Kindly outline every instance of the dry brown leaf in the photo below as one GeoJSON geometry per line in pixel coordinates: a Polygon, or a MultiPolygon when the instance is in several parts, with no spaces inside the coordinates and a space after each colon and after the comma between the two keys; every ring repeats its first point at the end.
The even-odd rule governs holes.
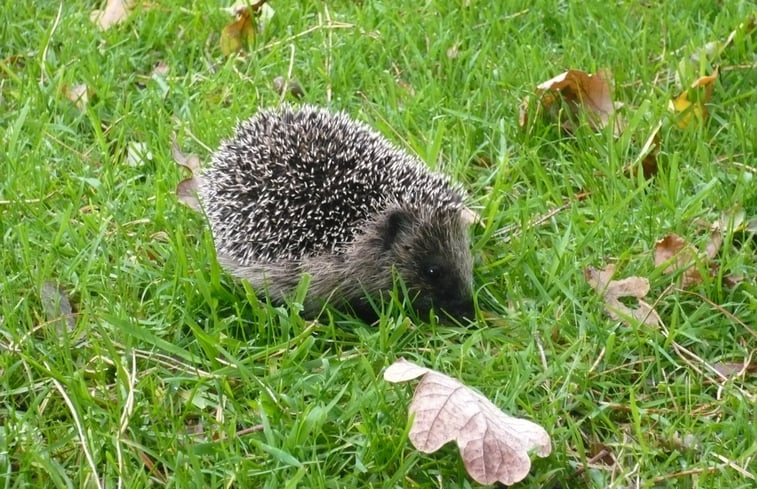
{"type": "Polygon", "coordinates": [[[190,171],[191,177],[182,181],[177,185],[176,194],[180,202],[186,205],[196,211],[201,212],[202,208],[199,200],[197,197],[200,174],[200,160],[198,156],[193,154],[186,155],[182,153],[174,136],[172,140],[172,155],[177,165],[184,167],[190,171]]]}
{"type": "Polygon", "coordinates": [[[295,80],[288,80],[282,76],[278,76],[274,78],[272,83],[274,90],[280,95],[286,92],[289,93],[296,98],[300,99],[304,96],[304,92],[300,84],[295,80]]]}
{"type": "Polygon", "coordinates": [[[101,11],[100,9],[94,10],[90,13],[90,20],[96,24],[100,30],[104,31],[115,25],[121,23],[127,19],[137,0],[107,0],[105,7],[101,11]]]}
{"type": "Polygon", "coordinates": [[[684,270],[681,280],[681,286],[684,288],[702,282],[702,277],[698,270],[693,266],[697,255],[696,249],[683,238],[674,233],[672,233],[655,242],[654,253],[654,263],[656,268],[668,262],[668,266],[662,272],[666,274],[670,274],[675,273],[680,270],[684,270]]]}
{"type": "Polygon", "coordinates": [[[510,485],[520,481],[528,474],[531,464],[528,452],[534,448],[539,456],[545,457],[551,453],[551,441],[549,435],[541,426],[526,420],[512,417],[504,413],[487,399],[455,379],[400,358],[384,372],[384,379],[389,382],[404,382],[423,376],[415,391],[409,410],[410,416],[414,415],[413,422],[409,435],[412,444],[419,450],[425,453],[434,452],[450,441],[456,441],[466,468],[471,477],[481,484],[492,484],[498,481],[504,484],[510,485]]]}
{"type": "MultiPolygon", "coordinates": [[[[709,268],[710,276],[717,276],[719,265],[712,260],[718,255],[723,242],[724,236],[728,229],[735,230],[741,229],[746,226],[746,219],[744,211],[739,209],[733,209],[721,214],[720,218],[709,224],[699,221],[699,225],[709,229],[709,238],[702,254],[697,249],[683,238],[673,233],[666,236],[655,243],[654,256],[654,263],[657,268],[664,264],[668,264],[662,273],[671,274],[682,270],[681,287],[685,288],[702,282],[703,278],[696,266],[698,261],[702,267],[709,268]]],[[[745,278],[738,275],[725,275],[722,282],[728,287],[734,287],[745,278]]]]}
{"type": "Polygon", "coordinates": [[[243,8],[237,11],[237,17],[234,21],[223,28],[220,37],[220,47],[223,54],[227,56],[239,51],[243,48],[245,44],[249,44],[253,42],[255,33],[255,29],[253,21],[253,15],[251,8],[243,8]]]}
{"type": "Polygon", "coordinates": [[[660,139],[659,132],[662,126],[660,121],[650,134],[636,159],[624,168],[624,173],[628,175],[635,176],[638,171],[640,165],[642,174],[645,179],[651,178],[657,173],[658,169],[657,155],[659,154],[660,146],[660,139]]]}
{"type": "Polygon", "coordinates": [[[88,88],[86,84],[78,84],[72,86],[64,85],[62,89],[63,95],[69,100],[81,111],[85,111],[90,98],[93,92],[88,88]]]}
{"type": "Polygon", "coordinates": [[[605,304],[605,310],[608,315],[615,320],[620,320],[629,325],[632,323],[627,319],[631,318],[646,325],[655,326],[662,324],[661,319],[652,306],[642,300],[650,290],[649,280],[643,277],[633,276],[620,280],[611,280],[615,270],[615,266],[610,264],[604,270],[588,267],[584,272],[585,279],[594,290],[603,297],[605,304]],[[639,305],[635,308],[626,307],[619,299],[623,297],[635,297],[639,305]]]}
{"type": "Polygon", "coordinates": [[[701,77],[694,81],[689,89],[684,91],[678,96],[669,102],[669,109],[678,115],[677,124],[679,128],[684,128],[688,126],[691,121],[693,115],[699,120],[704,120],[707,114],[706,104],[709,102],[714,86],[714,82],[718,76],[718,68],[710,75],[701,77]]]}
{"type": "Polygon", "coordinates": [[[172,138],[172,156],[177,164],[189,170],[194,175],[198,174],[200,170],[200,160],[198,156],[193,154],[186,155],[182,152],[174,135],[172,138]]]}
{"type": "Polygon", "coordinates": [[[220,38],[220,47],[223,54],[228,56],[243,49],[245,45],[253,42],[256,32],[256,25],[254,19],[257,14],[263,13],[263,24],[273,15],[273,9],[265,5],[267,0],[259,0],[251,4],[245,3],[240,5],[236,5],[231,8],[231,12],[236,16],[235,20],[223,28],[220,38]]]}
{"type": "MultiPolygon", "coordinates": [[[[697,261],[701,261],[704,266],[710,266],[712,276],[717,273],[718,265],[710,262],[717,256],[723,242],[723,235],[729,225],[735,229],[743,223],[745,215],[741,211],[732,213],[725,213],[709,226],[709,239],[706,245],[705,250],[701,257],[697,249],[683,238],[674,233],[669,234],[655,243],[654,252],[654,263],[657,268],[665,263],[669,264],[662,273],[671,274],[683,270],[681,285],[684,288],[701,283],[703,278],[696,266],[697,261]]],[[[739,283],[736,276],[729,276],[725,278],[735,283],[739,283]]]]}
{"type": "Polygon", "coordinates": [[[752,359],[750,354],[750,357],[745,359],[744,362],[719,362],[712,364],[712,366],[718,374],[725,378],[734,377],[743,377],[749,375],[753,375],[757,373],[757,364],[752,359]]]}
{"type": "Polygon", "coordinates": [[[728,288],[734,288],[736,287],[745,280],[745,275],[740,275],[730,274],[723,277],[723,284],[728,288]]]}
{"type": "MultiPolygon", "coordinates": [[[[611,97],[612,87],[612,76],[609,70],[600,70],[594,74],[588,74],[579,70],[569,70],[538,85],[535,92],[538,97],[538,111],[543,110],[554,119],[560,121],[562,127],[570,133],[574,132],[582,114],[594,130],[607,127],[616,111],[611,97]]],[[[525,127],[528,122],[528,108],[530,104],[531,97],[527,97],[521,104],[519,121],[520,127],[525,127]]],[[[615,118],[614,125],[614,131],[617,135],[623,130],[623,125],[619,118],[615,118]]]]}
{"type": "Polygon", "coordinates": [[[168,74],[170,70],[170,66],[166,62],[161,60],[155,64],[152,74],[154,76],[159,76],[164,77],[168,74]]]}

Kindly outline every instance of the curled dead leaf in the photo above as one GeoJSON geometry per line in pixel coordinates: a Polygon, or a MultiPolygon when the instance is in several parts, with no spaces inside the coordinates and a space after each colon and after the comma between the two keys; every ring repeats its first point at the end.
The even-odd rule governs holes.
{"type": "Polygon", "coordinates": [[[172,156],[177,164],[189,170],[194,175],[198,174],[200,170],[200,160],[198,156],[193,154],[185,155],[183,154],[174,135],[172,138],[172,156]]]}
{"type": "Polygon", "coordinates": [[[284,76],[279,76],[273,79],[272,84],[274,89],[278,94],[289,93],[297,99],[301,99],[304,95],[304,91],[299,83],[295,80],[287,80],[284,76]]]}
{"type": "Polygon", "coordinates": [[[521,481],[529,472],[531,464],[528,454],[533,448],[540,457],[545,457],[551,453],[551,440],[544,428],[532,422],[505,414],[490,401],[457,380],[433,370],[422,367],[401,358],[386,369],[384,379],[389,382],[404,382],[423,376],[415,391],[409,410],[414,417],[409,436],[412,443],[417,449],[425,453],[434,452],[450,441],[456,441],[467,471],[473,479],[482,484],[492,484],[498,481],[508,485],[521,481]]]}
{"type": "Polygon", "coordinates": [[[180,181],[176,189],[176,194],[180,202],[186,205],[196,211],[201,212],[202,210],[201,204],[197,196],[199,188],[197,180],[194,177],[180,181]]]}
{"type": "Polygon", "coordinates": [[[95,23],[100,30],[104,31],[112,27],[125,21],[131,12],[137,0],[107,0],[105,7],[101,11],[100,9],[94,10],[90,13],[90,20],[95,23]]]}
{"type": "Polygon", "coordinates": [[[719,362],[712,364],[713,369],[723,378],[740,377],[757,374],[757,363],[754,363],[751,357],[742,362],[719,362]]]}
{"type": "Polygon", "coordinates": [[[587,282],[604,300],[606,313],[615,320],[620,320],[630,326],[632,319],[648,326],[657,326],[662,324],[662,320],[651,305],[642,300],[648,294],[650,287],[648,279],[643,277],[633,276],[618,280],[611,280],[615,270],[615,265],[608,265],[604,270],[592,267],[588,267],[583,273],[587,282]],[[638,306],[634,309],[623,304],[619,299],[623,297],[633,297],[637,299],[638,306]]]}
{"type": "Polygon", "coordinates": [[[245,7],[237,10],[235,20],[223,28],[220,38],[220,47],[222,52],[225,56],[229,56],[234,53],[241,50],[245,44],[249,44],[253,42],[255,34],[255,28],[253,18],[254,7],[245,7]]]}
{"type": "Polygon", "coordinates": [[[167,76],[170,70],[170,66],[166,62],[161,60],[155,64],[152,72],[152,76],[156,76],[163,77],[167,76]]]}
{"type": "MultiPolygon", "coordinates": [[[[738,208],[722,212],[720,218],[709,224],[705,221],[698,221],[698,226],[709,230],[709,236],[703,253],[699,252],[697,248],[683,238],[674,233],[669,234],[656,242],[654,249],[654,263],[656,267],[667,265],[662,273],[669,274],[681,272],[681,287],[684,288],[701,283],[703,279],[700,269],[709,269],[709,275],[714,276],[718,275],[719,264],[714,261],[720,251],[726,233],[744,229],[747,225],[744,211],[738,208]]],[[[735,287],[745,278],[738,275],[725,275],[722,282],[728,287],[735,287]]]]}
{"type": "MultiPolygon", "coordinates": [[[[536,86],[536,95],[538,102],[536,109],[537,113],[544,112],[552,119],[560,122],[562,128],[570,133],[576,131],[581,114],[593,129],[601,129],[608,126],[612,119],[614,123],[613,129],[616,135],[622,131],[624,125],[618,116],[614,117],[616,111],[611,97],[612,87],[612,74],[607,70],[599,70],[596,74],[591,74],[578,70],[569,70],[536,86]]],[[[519,125],[524,128],[528,123],[528,111],[532,101],[532,96],[525,98],[521,104],[519,114],[519,125]]]]}
{"type": "Polygon", "coordinates": [[[692,117],[696,117],[697,120],[702,121],[706,118],[707,114],[706,104],[709,103],[714,86],[714,83],[718,76],[718,68],[711,75],[703,76],[694,81],[689,88],[669,102],[669,109],[677,114],[677,124],[679,128],[686,128],[691,121],[692,117]]]}
{"type": "Polygon", "coordinates": [[[63,95],[69,100],[81,111],[85,111],[89,101],[92,95],[92,91],[88,88],[86,84],[77,84],[72,86],[64,85],[62,89],[63,95]]]}
{"type": "Polygon", "coordinates": [[[649,179],[656,175],[658,168],[658,162],[657,157],[660,150],[660,139],[659,132],[662,126],[662,122],[659,122],[647,138],[644,145],[635,160],[624,168],[624,174],[633,176],[637,175],[640,166],[644,178],[649,179]]]}
{"type": "Polygon", "coordinates": [[[196,211],[201,212],[202,210],[201,204],[197,196],[199,188],[200,170],[200,161],[198,156],[193,154],[185,155],[180,149],[174,135],[172,139],[172,155],[176,164],[189,170],[191,174],[190,178],[183,180],[177,185],[176,192],[179,201],[196,211]]]}
{"type": "Polygon", "coordinates": [[[75,319],[72,306],[68,296],[62,288],[52,281],[45,281],[40,290],[40,297],[43,310],[48,321],[57,326],[59,335],[67,331],[72,331],[75,327],[75,319]]]}
{"type": "Polygon", "coordinates": [[[694,267],[697,252],[694,247],[681,237],[674,233],[672,233],[655,242],[654,251],[654,263],[656,267],[667,264],[666,268],[662,272],[666,274],[671,274],[683,270],[681,286],[685,288],[702,282],[702,277],[698,270],[694,267]]]}

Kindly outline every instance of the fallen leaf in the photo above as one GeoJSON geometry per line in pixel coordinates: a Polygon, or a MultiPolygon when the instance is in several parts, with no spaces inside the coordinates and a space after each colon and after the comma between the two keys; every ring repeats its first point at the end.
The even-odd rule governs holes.
{"type": "Polygon", "coordinates": [[[200,161],[198,156],[193,154],[187,155],[183,154],[174,136],[172,139],[172,155],[177,165],[185,168],[190,171],[191,177],[182,181],[177,185],[176,192],[179,201],[196,211],[201,212],[202,207],[197,196],[199,184],[200,172],[200,161]]]}
{"type": "MultiPolygon", "coordinates": [[[[609,70],[600,70],[594,74],[588,74],[579,70],[570,70],[539,84],[536,89],[538,100],[537,112],[544,111],[552,118],[559,121],[564,129],[571,134],[575,130],[582,114],[593,129],[601,129],[608,126],[615,112],[615,108],[611,96],[611,90],[612,76],[609,70]]],[[[520,127],[525,127],[528,122],[528,109],[533,97],[529,96],[521,103],[519,121],[520,127]]],[[[619,117],[614,118],[614,131],[616,135],[622,131],[623,124],[619,117]]]]}
{"type": "Polygon", "coordinates": [[[449,59],[453,60],[458,58],[460,54],[460,43],[455,43],[454,45],[447,49],[446,54],[449,59]]]}
{"type": "Polygon", "coordinates": [[[748,374],[753,375],[757,372],[757,363],[753,363],[751,356],[743,362],[719,362],[712,364],[713,369],[724,378],[735,377],[743,377],[748,374]]]}
{"type": "Polygon", "coordinates": [[[62,89],[63,95],[69,100],[81,111],[85,111],[90,98],[92,94],[86,84],[79,84],[71,86],[64,85],[62,89]]]}
{"type": "Polygon", "coordinates": [[[220,47],[223,54],[227,56],[239,51],[243,48],[245,44],[249,44],[253,42],[255,34],[255,28],[253,18],[254,7],[239,8],[236,13],[236,19],[231,23],[224,27],[221,33],[220,40],[220,47]]]}
{"type": "Polygon", "coordinates": [[[279,94],[287,92],[294,96],[295,98],[300,99],[304,96],[304,92],[302,88],[299,83],[295,80],[288,80],[282,76],[277,76],[272,82],[274,90],[279,94]]]}
{"type": "Polygon", "coordinates": [[[155,64],[153,69],[152,76],[156,76],[165,77],[170,70],[170,66],[164,61],[160,61],[155,64]]]}
{"type": "Polygon", "coordinates": [[[628,325],[632,324],[627,318],[631,318],[649,326],[658,326],[663,322],[652,306],[642,300],[648,294],[650,287],[648,279],[643,277],[633,276],[618,280],[611,280],[615,270],[615,266],[611,264],[602,270],[590,266],[583,272],[587,282],[604,300],[606,313],[615,320],[620,320],[628,325]],[[635,297],[639,306],[635,308],[626,307],[619,299],[623,297],[635,297]]]}
{"type": "Polygon", "coordinates": [[[220,47],[222,52],[225,56],[229,56],[234,53],[240,51],[245,43],[250,44],[254,39],[255,29],[249,9],[243,9],[238,15],[236,20],[224,27],[221,33],[220,40],[220,47]]]}
{"type": "Polygon", "coordinates": [[[153,160],[153,154],[148,148],[145,142],[130,141],[127,146],[126,164],[131,167],[138,167],[142,166],[147,162],[153,160]]]}
{"type": "Polygon", "coordinates": [[[635,176],[638,171],[640,165],[642,174],[645,179],[651,178],[657,173],[658,169],[657,155],[659,154],[660,146],[660,139],[659,132],[662,126],[662,122],[659,122],[650,134],[636,159],[624,168],[624,174],[635,176]]]}
{"type": "Polygon", "coordinates": [[[690,124],[693,115],[700,121],[705,119],[707,114],[706,104],[709,103],[714,86],[714,82],[718,76],[718,70],[716,69],[711,75],[701,77],[694,81],[689,89],[684,91],[674,99],[669,102],[669,109],[678,115],[677,124],[679,128],[685,128],[690,124]]]}
{"type": "Polygon", "coordinates": [[[176,194],[180,202],[186,205],[196,211],[200,212],[203,210],[197,195],[199,190],[197,180],[193,178],[183,180],[177,185],[176,194]]]}
{"type": "Polygon", "coordinates": [[[198,156],[193,154],[185,155],[182,152],[174,135],[172,138],[172,156],[177,164],[189,170],[194,175],[199,173],[200,169],[200,160],[198,156]]]}
{"type": "MultiPolygon", "coordinates": [[[[737,210],[722,213],[721,217],[709,225],[709,237],[704,252],[701,256],[697,249],[683,238],[674,233],[669,234],[655,243],[654,252],[654,263],[656,267],[668,264],[662,273],[671,274],[683,271],[680,287],[684,288],[701,283],[703,279],[701,274],[695,265],[698,261],[711,268],[711,275],[717,275],[718,265],[711,262],[718,254],[723,242],[723,235],[729,228],[733,230],[740,228],[745,223],[745,215],[743,211],[737,210]]],[[[738,277],[729,275],[723,279],[735,285],[739,282],[738,277]]]]}
{"type": "Polygon", "coordinates": [[[744,275],[738,275],[730,274],[723,277],[723,283],[726,287],[731,288],[735,288],[746,279],[744,275]]]}
{"type": "Polygon", "coordinates": [[[61,334],[66,331],[72,331],[75,327],[75,319],[70,301],[66,293],[58,285],[51,281],[45,281],[40,290],[40,297],[44,313],[47,320],[58,327],[58,333],[61,334]],[[60,326],[65,323],[66,329],[60,326]]]}
{"type": "MultiPolygon", "coordinates": [[[[688,65],[694,68],[701,66],[703,61],[712,64],[717,61],[722,54],[733,42],[738,37],[743,37],[751,33],[755,26],[755,18],[754,15],[747,20],[741,23],[731,32],[725,41],[711,41],[706,43],[703,47],[692,53],[689,59],[688,65]]],[[[686,72],[679,64],[679,69],[677,75],[686,72]]]]}
{"type": "Polygon", "coordinates": [[[93,10],[90,14],[90,20],[96,24],[101,31],[104,31],[115,25],[119,24],[127,19],[137,0],[107,0],[105,7],[101,10],[93,10]]]}
{"type": "Polygon", "coordinates": [[[509,416],[490,401],[457,380],[433,370],[422,367],[401,358],[385,370],[384,379],[389,382],[404,382],[423,376],[415,391],[409,410],[410,415],[414,416],[409,436],[412,443],[417,449],[425,453],[434,452],[450,441],[456,441],[467,471],[474,480],[481,484],[492,484],[498,481],[509,486],[520,481],[529,473],[531,463],[528,452],[534,448],[540,457],[545,457],[551,453],[551,440],[544,428],[530,421],[509,416]]]}
{"type": "Polygon", "coordinates": [[[681,280],[681,287],[685,288],[702,282],[702,277],[699,271],[693,266],[697,255],[696,249],[683,238],[674,233],[672,233],[655,242],[654,251],[654,263],[656,268],[664,264],[668,264],[662,273],[671,274],[683,270],[683,274],[681,280]]]}

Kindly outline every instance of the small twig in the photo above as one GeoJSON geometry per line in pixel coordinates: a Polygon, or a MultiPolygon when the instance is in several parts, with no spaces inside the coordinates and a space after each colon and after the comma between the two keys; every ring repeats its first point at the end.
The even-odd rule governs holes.
{"type": "Polygon", "coordinates": [[[256,425],[246,428],[237,431],[236,436],[239,437],[249,434],[261,431],[265,428],[264,427],[261,423],[260,425],[256,425]]]}
{"type": "Polygon", "coordinates": [[[707,303],[727,317],[734,321],[740,325],[754,337],[757,338],[757,333],[746,324],[737,317],[730,312],[725,309],[721,306],[713,302],[704,296],[696,292],[686,290],[681,288],[677,288],[675,292],[679,292],[695,296],[707,303]]]}
{"type": "Polygon", "coordinates": [[[317,25],[297,34],[296,34],[285,39],[278,40],[262,46],[259,50],[267,50],[277,46],[291,42],[299,38],[321,29],[352,29],[356,25],[347,23],[338,22],[327,25],[317,25]]]}
{"type": "Polygon", "coordinates": [[[46,70],[45,63],[50,43],[52,39],[54,33],[58,26],[61,19],[63,4],[62,0],[59,5],[58,11],[52,27],[50,32],[47,38],[40,60],[40,85],[45,82],[45,78],[46,70]]]}
{"type": "Polygon", "coordinates": [[[713,452],[712,454],[728,466],[743,476],[748,478],[752,480],[757,480],[754,475],[749,472],[738,465],[733,461],[723,456],[713,452]]]}
{"type": "Polygon", "coordinates": [[[285,78],[279,101],[279,105],[283,103],[285,97],[289,90],[289,86],[291,82],[292,78],[293,69],[295,54],[296,49],[294,44],[291,44],[290,47],[291,52],[289,65],[286,78],[285,78]]]}
{"type": "Polygon", "coordinates": [[[568,480],[574,479],[582,474],[590,467],[596,462],[601,459],[608,455],[612,456],[610,452],[606,448],[602,448],[599,452],[590,458],[587,462],[576,469],[573,473],[568,476],[568,480]]]}
{"type": "Polygon", "coordinates": [[[193,140],[198,144],[204,148],[208,153],[212,153],[215,151],[207,145],[196,136],[192,132],[187,126],[182,124],[182,127],[185,133],[193,140]]]}
{"type": "Polygon", "coordinates": [[[589,370],[588,369],[588,374],[591,374],[601,361],[603,358],[606,352],[606,348],[604,347],[603,346],[598,356],[591,366],[589,370]]]}
{"type": "Polygon", "coordinates": [[[42,197],[38,198],[23,199],[15,200],[0,200],[0,205],[28,204],[40,203],[48,199],[58,192],[55,190],[42,197]]]}
{"type": "MultiPolygon", "coordinates": [[[[93,160],[86,154],[76,150],[59,139],[49,132],[45,130],[45,136],[49,139],[58,144],[64,148],[77,155],[78,159],[85,160],[89,163],[93,163],[93,160]]],[[[89,153],[89,150],[86,152],[89,153]]]]}
{"type": "Polygon", "coordinates": [[[409,141],[404,138],[388,121],[374,106],[362,91],[357,93],[362,97],[364,101],[369,102],[367,105],[373,112],[392,132],[403,144],[406,149],[411,150],[412,146],[410,145],[409,141]]]}
{"type": "MultiPolygon", "coordinates": [[[[726,161],[730,158],[738,157],[739,155],[728,155],[724,156],[718,157],[716,161],[720,164],[727,163],[743,170],[753,173],[757,173],[757,168],[740,162],[732,161],[726,161]]],[[[740,156],[744,156],[743,154],[740,156]]]]}
{"type": "Polygon", "coordinates": [[[546,355],[540,338],[537,334],[534,337],[537,347],[539,351],[540,357],[542,364],[543,368],[546,372],[548,369],[548,365],[546,355]]]}
{"type": "MultiPolygon", "coordinates": [[[[326,95],[326,99],[330,104],[332,97],[331,68],[331,60],[332,50],[333,46],[332,39],[333,30],[329,29],[327,36],[327,51],[325,61],[325,71],[327,78],[326,95]]],[[[332,21],[329,10],[327,4],[324,4],[324,11],[328,24],[331,25],[332,21]]]]}
{"type": "Polygon", "coordinates": [[[611,373],[615,371],[621,370],[625,368],[631,367],[635,365],[646,363],[650,361],[651,357],[646,357],[641,359],[632,361],[624,364],[614,366],[614,367],[592,374],[588,377],[591,379],[597,376],[611,373]]]}
{"type": "Polygon", "coordinates": [[[715,466],[717,467],[699,468],[691,469],[678,472],[657,477],[651,480],[653,484],[665,481],[669,479],[684,477],[692,475],[698,475],[698,474],[714,472],[719,470],[723,467],[715,466]]]}
{"type": "Polygon", "coordinates": [[[121,489],[123,486],[123,456],[121,446],[121,442],[127,430],[129,421],[133,413],[134,399],[134,388],[136,376],[136,355],[132,349],[131,356],[131,372],[126,372],[126,376],[128,381],[128,388],[126,400],[120,421],[120,427],[116,439],[116,448],[118,468],[118,488],[121,489]]]}
{"type": "Polygon", "coordinates": [[[750,70],[757,69],[757,63],[748,63],[746,64],[732,65],[720,67],[720,71],[747,70],[750,70]]]}
{"type": "MultiPolygon", "coordinates": [[[[52,378],[52,381],[64,400],[72,415],[86,459],[92,471],[98,489],[103,489],[102,483],[92,456],[88,445],[88,441],[85,435],[76,409],[62,385],[57,379],[52,378]]],[[[49,366],[45,365],[48,370],[51,370],[49,366]]]]}
{"type": "Polygon", "coordinates": [[[254,11],[252,12],[257,12],[266,2],[268,0],[261,0],[257,2],[250,4],[250,6],[249,7],[254,11]]]}
{"type": "MultiPolygon", "coordinates": [[[[573,198],[566,201],[563,205],[551,210],[544,214],[535,218],[527,224],[526,229],[532,229],[542,225],[559,213],[570,208],[575,202],[582,201],[592,193],[587,191],[576,194],[573,198]]],[[[522,230],[518,224],[511,224],[495,232],[494,237],[503,237],[504,242],[507,243],[513,238],[519,235],[522,230]]]]}
{"type": "MultiPolygon", "coordinates": [[[[671,345],[676,352],[683,361],[699,374],[703,376],[712,383],[721,386],[723,382],[729,379],[707,362],[675,341],[671,341],[671,345]],[[694,359],[708,370],[722,379],[721,383],[699,368],[686,358],[688,357],[694,359]]],[[[743,396],[751,401],[755,399],[753,395],[734,385],[734,386],[743,396]]],[[[668,332],[664,330],[663,335],[668,339],[668,332]]],[[[718,392],[718,399],[720,399],[720,389],[718,392]]]]}

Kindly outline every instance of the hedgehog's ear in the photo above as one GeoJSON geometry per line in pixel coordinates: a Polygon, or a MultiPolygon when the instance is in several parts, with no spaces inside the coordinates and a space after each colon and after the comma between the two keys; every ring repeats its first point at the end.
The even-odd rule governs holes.
{"type": "Polygon", "coordinates": [[[380,228],[380,236],[384,250],[390,249],[399,234],[409,227],[412,219],[411,214],[406,210],[397,208],[399,209],[394,209],[387,213],[380,228]]]}

